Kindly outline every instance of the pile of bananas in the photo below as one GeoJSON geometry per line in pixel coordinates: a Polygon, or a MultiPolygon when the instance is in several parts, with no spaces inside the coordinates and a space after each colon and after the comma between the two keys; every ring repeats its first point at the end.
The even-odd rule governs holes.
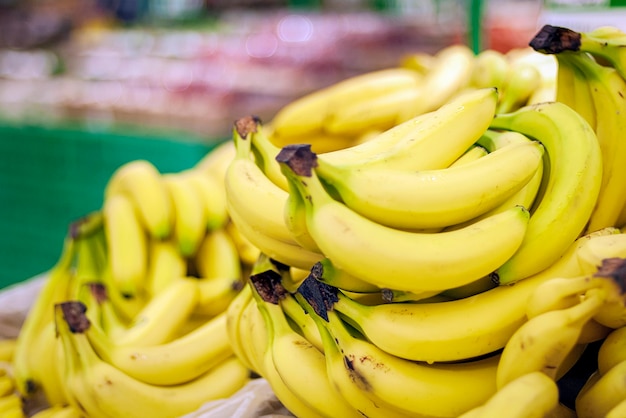
{"type": "Polygon", "coordinates": [[[535,51],[519,53],[538,82],[526,91],[513,84],[512,56],[484,51],[463,67],[464,48],[454,46],[432,57],[414,56],[400,68],[354,78],[302,98],[281,110],[267,125],[254,117],[239,118],[232,131],[236,154],[225,175],[225,185],[229,216],[241,232],[261,251],[248,283],[226,311],[234,353],[249,367],[268,381],[279,400],[298,417],[364,416],[371,417],[617,417],[626,403],[625,368],[613,368],[625,358],[619,353],[626,324],[626,234],[620,230],[625,224],[626,194],[615,185],[626,182],[622,137],[626,123],[624,74],[580,50],[555,57],[535,51]],[[612,352],[611,374],[599,370],[579,393],[574,404],[564,404],[559,382],[579,361],[590,344],[604,343],[602,352],[612,352]],[[496,86],[497,62],[509,64],[506,83],[496,86]],[[447,84],[435,82],[445,57],[458,60],[446,68],[447,84]],[[565,62],[578,62],[581,69],[567,72],[565,62]],[[585,89],[587,99],[573,92],[585,89]]]}
{"type": "Polygon", "coordinates": [[[465,46],[453,45],[433,55],[415,54],[405,57],[397,67],[356,76],[291,102],[266,124],[252,115],[236,120],[232,137],[194,166],[178,173],[161,173],[147,161],[131,161],[114,172],[105,188],[103,208],[71,224],[58,263],[50,270],[16,341],[6,341],[6,355],[0,354],[0,415],[10,417],[180,417],[213,400],[228,398],[256,377],[264,377],[280,402],[297,417],[520,417],[625,418],[626,402],[626,193],[619,188],[626,180],[626,73],[626,34],[610,27],[583,34],[547,26],[531,42],[532,48],[501,53],[489,49],[475,55],[465,46]],[[570,403],[564,402],[561,381],[577,365],[592,358],[595,371],[570,403]],[[589,347],[599,347],[597,354],[587,355],[589,347]]]}
{"type": "Polygon", "coordinates": [[[60,258],[51,270],[23,325],[12,351],[6,375],[14,383],[6,392],[11,395],[6,402],[15,404],[16,416],[59,417],[161,417],[175,417],[194,411],[208,401],[230,397],[250,380],[250,372],[232,351],[226,328],[226,308],[242,288],[259,251],[246,241],[230,222],[222,181],[225,166],[232,157],[232,146],[224,146],[217,149],[197,166],[177,173],[161,173],[150,162],[139,160],[122,165],[109,179],[102,208],[76,221],[70,226],[60,258]]]}

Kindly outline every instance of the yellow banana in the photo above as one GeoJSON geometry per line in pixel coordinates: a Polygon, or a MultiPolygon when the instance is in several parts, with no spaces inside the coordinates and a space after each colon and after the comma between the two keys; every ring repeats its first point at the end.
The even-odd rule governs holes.
{"type": "Polygon", "coordinates": [[[626,397],[626,360],[616,364],[605,373],[592,375],[583,387],[576,398],[575,403],[575,410],[579,418],[586,418],[607,417],[609,412],[621,403],[626,397]]]}
{"type": "Polygon", "coordinates": [[[212,175],[208,175],[196,169],[189,169],[178,174],[187,182],[191,184],[191,186],[200,199],[201,205],[204,210],[204,217],[207,231],[211,231],[223,227],[228,220],[228,215],[223,175],[219,179],[212,175]]]}
{"type": "Polygon", "coordinates": [[[0,340],[0,362],[8,362],[12,361],[16,348],[17,344],[17,340],[14,338],[4,338],[0,340]]]}
{"type": "Polygon", "coordinates": [[[125,295],[140,295],[145,289],[147,266],[147,235],[138,218],[136,208],[131,200],[123,194],[113,194],[106,199],[103,205],[104,222],[107,244],[108,260],[111,276],[116,288],[125,295]]]}
{"type": "Polygon", "coordinates": [[[476,88],[482,88],[495,87],[500,91],[506,83],[510,68],[510,62],[507,56],[501,52],[493,49],[485,49],[476,54],[471,78],[470,85],[476,88]]]}
{"type": "Polygon", "coordinates": [[[224,229],[217,229],[206,234],[195,257],[194,263],[199,277],[211,279],[221,277],[228,277],[239,280],[242,276],[242,268],[236,244],[230,234],[224,229]]]}
{"type": "Polygon", "coordinates": [[[541,372],[531,372],[515,379],[500,389],[482,405],[459,416],[459,418],[500,418],[505,416],[512,418],[545,418],[559,404],[559,392],[556,382],[541,372]]]}
{"type": "Polygon", "coordinates": [[[464,152],[461,156],[450,165],[450,168],[455,167],[462,166],[469,163],[480,159],[488,154],[488,151],[484,147],[477,145],[472,145],[469,149],[464,152]]]}
{"type": "Polygon", "coordinates": [[[607,299],[606,292],[602,289],[594,289],[587,292],[581,302],[569,308],[545,312],[528,320],[516,330],[504,347],[498,366],[497,383],[500,389],[510,382],[528,373],[539,371],[545,374],[552,379],[556,379],[556,374],[564,360],[577,343],[583,326],[600,310],[607,299]]]}
{"type": "Polygon", "coordinates": [[[172,240],[158,240],[150,239],[148,245],[148,268],[146,280],[146,287],[148,295],[152,297],[165,289],[177,278],[185,276],[187,271],[187,262],[180,252],[176,243],[172,240]]]}
{"type": "Polygon", "coordinates": [[[510,72],[502,89],[500,98],[497,109],[497,113],[506,113],[511,112],[525,105],[532,94],[540,86],[541,80],[541,75],[537,69],[532,65],[525,63],[520,63],[511,65],[510,72]]]}
{"type": "Polygon", "coordinates": [[[226,398],[242,387],[248,380],[248,371],[236,357],[232,356],[196,379],[180,385],[160,386],[145,383],[131,377],[98,357],[85,334],[89,327],[89,322],[85,320],[80,303],[70,301],[57,305],[57,327],[64,349],[66,361],[66,376],[65,383],[73,398],[72,404],[80,407],[90,416],[117,417],[177,417],[196,410],[204,403],[211,400],[226,398]]]}
{"type": "Polygon", "coordinates": [[[550,102],[523,107],[512,113],[495,115],[491,128],[516,131],[538,140],[544,145],[549,165],[545,188],[533,210],[523,242],[515,254],[497,270],[500,283],[507,284],[523,279],[547,267],[556,260],[583,231],[592,212],[599,192],[602,174],[602,162],[600,149],[595,134],[587,122],[577,113],[569,107],[559,102],[550,102]],[[568,219],[567,224],[563,224],[562,219],[568,219]]]}
{"type": "Polygon", "coordinates": [[[515,252],[524,237],[529,214],[524,207],[515,207],[465,228],[444,233],[434,234],[409,232],[388,227],[365,218],[334,199],[327,193],[314,170],[305,171],[315,165],[314,156],[301,149],[291,150],[285,147],[278,158],[290,180],[298,187],[306,205],[308,230],[322,252],[338,268],[382,288],[417,292],[446,289],[466,284],[494,271],[515,252]],[[375,244],[382,242],[387,243],[383,246],[375,244]],[[296,166],[300,175],[293,171],[296,166]]]}
{"type": "Polygon", "coordinates": [[[229,343],[233,352],[242,362],[245,366],[251,370],[255,370],[254,369],[244,352],[243,342],[239,337],[239,332],[241,329],[240,319],[249,303],[254,303],[252,300],[252,295],[250,286],[246,284],[243,289],[239,292],[231,302],[225,312],[226,318],[226,329],[229,343]]]}
{"type": "Polygon", "coordinates": [[[161,174],[151,162],[144,160],[133,160],[122,165],[111,175],[105,189],[105,201],[114,196],[120,194],[127,196],[137,210],[138,216],[142,224],[151,235],[158,239],[166,238],[170,235],[173,222],[172,204],[161,178],[161,174]]]}
{"type": "Polygon", "coordinates": [[[278,146],[282,146],[292,143],[292,138],[313,133],[324,132],[328,120],[334,116],[335,112],[347,105],[358,102],[369,102],[378,98],[387,96],[393,92],[403,91],[421,84],[421,76],[412,70],[404,68],[390,68],[352,77],[316,91],[291,102],[279,110],[271,121],[273,132],[272,138],[278,146]]]}
{"type": "Polygon", "coordinates": [[[252,266],[260,254],[260,250],[251,243],[236,227],[233,222],[230,221],[226,224],[225,229],[235,244],[241,261],[244,267],[252,266]]]}
{"type": "Polygon", "coordinates": [[[542,163],[543,147],[536,141],[529,141],[518,144],[503,147],[473,162],[460,166],[434,170],[405,171],[392,168],[343,168],[330,165],[320,158],[315,169],[320,179],[336,191],[346,206],[365,217],[384,225],[401,229],[412,229],[445,227],[467,221],[495,208],[524,187],[535,174],[542,163]]]}
{"type": "Polygon", "coordinates": [[[619,328],[612,330],[610,334],[606,336],[599,349],[597,358],[598,364],[598,370],[601,375],[605,374],[612,368],[626,359],[626,326],[624,326],[619,328]]]}

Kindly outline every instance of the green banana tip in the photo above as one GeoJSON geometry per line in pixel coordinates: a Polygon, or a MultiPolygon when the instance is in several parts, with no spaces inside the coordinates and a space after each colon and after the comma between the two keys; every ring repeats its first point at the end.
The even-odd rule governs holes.
{"type": "Polygon", "coordinates": [[[594,274],[595,277],[606,277],[612,279],[619,289],[623,296],[626,292],[626,258],[613,257],[603,259],[601,264],[598,269],[594,274]]]}
{"type": "Polygon", "coordinates": [[[317,158],[317,154],[312,151],[310,144],[289,144],[282,148],[276,157],[276,159],[281,165],[286,166],[295,174],[299,176],[311,177],[313,169],[318,166],[317,158]]]}
{"type": "Polygon", "coordinates": [[[531,40],[529,44],[535,51],[550,54],[557,54],[564,51],[579,51],[581,44],[581,34],[571,29],[545,24],[531,40]]]}

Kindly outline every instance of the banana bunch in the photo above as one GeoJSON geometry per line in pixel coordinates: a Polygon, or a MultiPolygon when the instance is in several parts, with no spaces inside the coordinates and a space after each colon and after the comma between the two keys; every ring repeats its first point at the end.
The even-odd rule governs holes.
{"type": "Polygon", "coordinates": [[[603,161],[603,172],[601,189],[597,204],[587,227],[589,231],[599,229],[606,226],[624,226],[626,222],[626,196],[623,192],[622,186],[626,178],[626,166],[623,162],[626,157],[626,144],[623,140],[623,133],[626,128],[626,58],[624,51],[626,44],[626,33],[616,28],[608,27],[601,27],[593,31],[581,33],[568,29],[546,25],[532,40],[531,45],[536,50],[556,57],[558,64],[558,78],[557,99],[571,107],[584,117],[596,133],[601,148],[603,161]]]}
{"type": "Polygon", "coordinates": [[[494,87],[498,89],[498,112],[503,113],[512,111],[529,104],[555,100],[556,63],[553,57],[547,57],[529,48],[517,49],[504,53],[489,49],[475,55],[467,45],[456,44],[445,47],[433,54],[417,52],[401,57],[397,66],[354,76],[296,99],[282,107],[267,125],[266,130],[271,142],[280,147],[295,143],[309,143],[315,153],[325,153],[359,144],[378,134],[419,115],[434,111],[456,96],[470,90],[494,87]]]}
{"type": "Polygon", "coordinates": [[[160,173],[149,161],[139,160],[126,163],[113,173],[106,187],[102,208],[74,222],[70,227],[58,262],[48,273],[42,289],[31,307],[13,349],[11,375],[15,384],[14,397],[28,414],[40,417],[177,417],[193,411],[208,401],[228,397],[250,381],[250,371],[238,358],[231,347],[226,325],[226,310],[242,289],[259,252],[232,223],[227,210],[223,179],[234,150],[233,142],[225,142],[193,167],[176,173],[160,173]]]}

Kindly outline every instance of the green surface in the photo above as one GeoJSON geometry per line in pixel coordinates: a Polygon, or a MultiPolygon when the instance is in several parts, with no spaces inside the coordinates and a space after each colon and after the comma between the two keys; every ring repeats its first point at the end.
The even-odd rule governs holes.
{"type": "Polygon", "coordinates": [[[201,138],[179,132],[146,132],[128,127],[111,130],[92,130],[79,126],[52,127],[0,125],[0,288],[23,281],[50,268],[59,257],[64,236],[70,222],[90,212],[101,208],[103,191],[107,181],[115,169],[124,163],[136,159],[145,159],[152,162],[162,172],[175,172],[192,166],[210,151],[218,141],[201,138]]]}

